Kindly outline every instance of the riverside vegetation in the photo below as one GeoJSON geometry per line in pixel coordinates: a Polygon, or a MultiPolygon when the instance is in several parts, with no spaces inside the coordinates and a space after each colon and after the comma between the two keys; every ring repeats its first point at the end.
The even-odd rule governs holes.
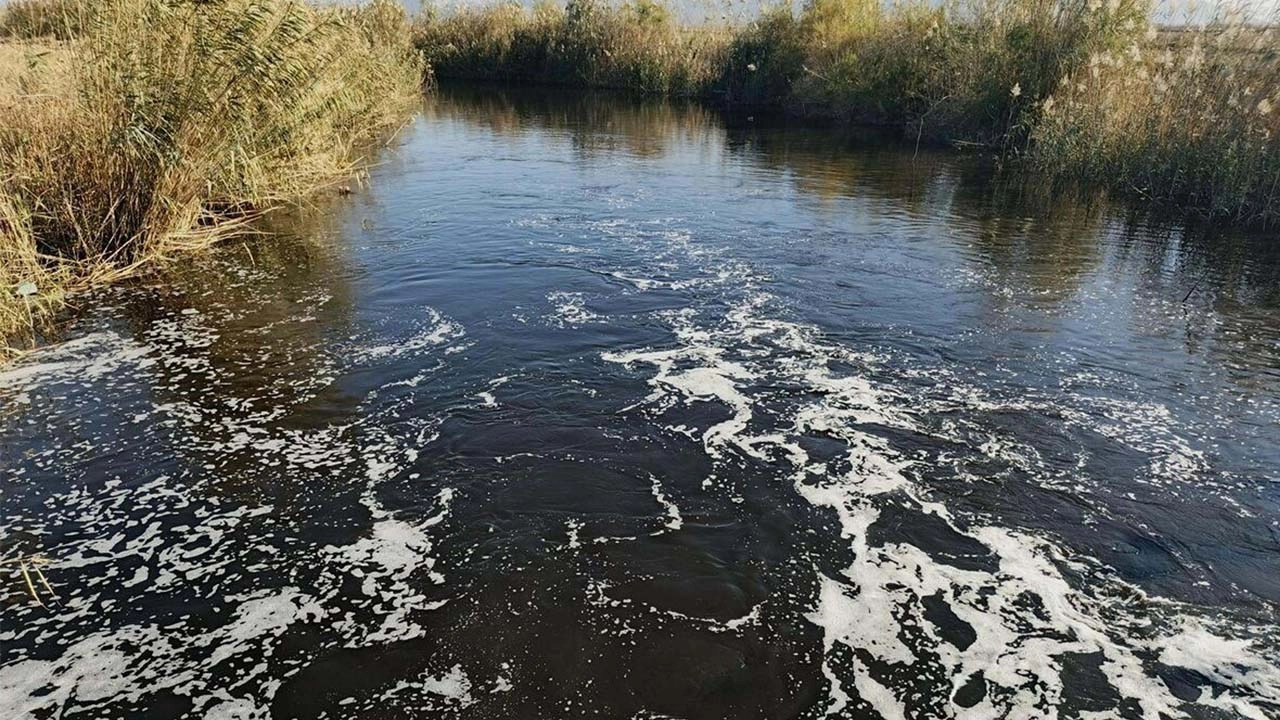
{"type": "Polygon", "coordinates": [[[249,222],[274,206],[297,200],[353,172],[361,146],[402,124],[424,79],[424,65],[412,44],[407,16],[397,3],[381,0],[356,8],[322,8],[288,0],[218,0],[210,3],[173,0],[30,0],[10,6],[0,25],[0,203],[0,335],[13,343],[63,303],[67,292],[131,274],[251,227],[249,222]]]}
{"type": "Polygon", "coordinates": [[[571,0],[566,7],[544,3],[529,9],[510,4],[425,13],[417,22],[417,42],[439,77],[481,78],[609,87],[738,103],[778,105],[798,114],[900,126],[912,138],[991,148],[1053,179],[1087,180],[1158,201],[1179,203],[1206,216],[1247,224],[1273,225],[1280,216],[1280,37],[1254,13],[1222,11],[1208,22],[1161,29],[1154,24],[1148,0],[953,0],[947,1],[811,0],[801,8],[775,7],[746,24],[681,26],[664,6],[643,0],[608,7],[593,0],[571,0]]]}
{"type": "Polygon", "coordinates": [[[607,5],[598,0],[427,10],[412,23],[398,3],[382,0],[360,7],[320,7],[289,0],[15,0],[0,17],[0,337],[19,338],[63,303],[66,292],[137,272],[234,233],[250,231],[250,221],[272,207],[297,200],[356,170],[358,148],[401,124],[421,85],[432,76],[615,88],[728,103],[780,106],[798,114],[899,126],[912,139],[987,148],[1040,173],[1046,182],[1084,180],[1233,222],[1272,226],[1280,217],[1280,43],[1271,27],[1246,13],[1222,14],[1198,26],[1158,29],[1147,0],[911,0],[886,5],[876,0],[811,0],[801,8],[775,7],[743,23],[680,24],[668,7],[649,0],[607,5]]]}

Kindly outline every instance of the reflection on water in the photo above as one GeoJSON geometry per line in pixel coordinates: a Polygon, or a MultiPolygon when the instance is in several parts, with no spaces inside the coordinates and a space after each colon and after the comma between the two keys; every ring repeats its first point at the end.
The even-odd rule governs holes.
{"type": "Polygon", "coordinates": [[[1280,257],[1273,241],[1169,223],[1076,191],[1037,188],[983,161],[862,133],[785,126],[772,117],[723,117],[702,107],[498,88],[444,88],[372,173],[369,189],[275,221],[283,236],[250,239],[94,300],[59,343],[0,371],[1,536],[6,554],[43,553],[62,601],[36,606],[15,569],[2,587],[0,702],[4,717],[1016,717],[1265,718],[1280,712],[1278,472],[1280,468],[1280,257]]]}

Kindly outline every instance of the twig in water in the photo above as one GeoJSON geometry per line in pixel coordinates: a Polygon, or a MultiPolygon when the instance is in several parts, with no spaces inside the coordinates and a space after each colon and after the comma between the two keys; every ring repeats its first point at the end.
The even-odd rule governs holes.
{"type": "Polygon", "coordinates": [[[49,560],[41,556],[21,556],[0,562],[0,565],[17,563],[28,592],[34,601],[42,607],[48,607],[43,601],[32,577],[33,573],[49,596],[54,600],[60,599],[39,567],[49,564],[49,560]]]}

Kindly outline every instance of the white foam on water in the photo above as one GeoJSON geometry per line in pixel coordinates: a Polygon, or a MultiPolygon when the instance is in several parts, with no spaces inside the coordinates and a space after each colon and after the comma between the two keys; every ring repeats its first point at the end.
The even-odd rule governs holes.
{"type": "Polygon", "coordinates": [[[657,477],[653,477],[651,489],[655,499],[663,508],[665,512],[666,519],[664,523],[664,528],[673,531],[679,530],[683,525],[683,519],[677,505],[669,500],[664,493],[660,482],[657,477]]]}
{"type": "Polygon", "coordinates": [[[471,684],[460,665],[454,665],[448,672],[438,677],[427,676],[422,679],[422,688],[425,692],[438,695],[464,705],[471,703],[471,684]]]}
{"type": "Polygon", "coordinates": [[[362,364],[374,361],[383,361],[415,354],[462,338],[466,334],[461,325],[444,317],[437,311],[431,308],[426,308],[419,329],[408,337],[395,342],[367,345],[361,344],[352,349],[348,360],[353,364],[362,364]]]}
{"type": "Polygon", "coordinates": [[[546,298],[553,307],[553,312],[547,317],[550,323],[560,328],[575,327],[601,320],[601,316],[587,309],[585,294],[580,292],[554,291],[547,294],[546,298]]]}
{"type": "Polygon", "coordinates": [[[28,391],[53,380],[73,377],[85,381],[98,379],[125,366],[144,369],[154,364],[154,360],[148,357],[150,351],[147,346],[128,340],[113,332],[103,330],[41,349],[11,364],[0,372],[0,391],[28,391]]]}
{"type": "Polygon", "coordinates": [[[498,403],[497,399],[493,391],[509,382],[513,376],[501,376],[492,380],[487,383],[487,389],[475,394],[480,401],[480,407],[487,408],[497,407],[498,403]]]}
{"type": "MultiPolygon", "coordinates": [[[[209,667],[231,660],[257,659],[262,649],[294,623],[317,619],[321,611],[313,600],[292,587],[229,600],[240,603],[230,623],[201,633],[195,625],[182,622],[170,626],[134,625],[87,635],[68,647],[54,660],[25,659],[0,665],[0,705],[5,711],[5,717],[22,718],[65,707],[72,702],[91,704],[104,701],[137,703],[156,692],[167,689],[190,697],[197,712],[218,699],[213,687],[202,693],[209,667]]],[[[240,669],[233,678],[217,685],[228,692],[250,691],[269,702],[271,693],[262,690],[271,687],[266,666],[260,663],[240,669]]],[[[228,712],[231,708],[255,706],[251,700],[241,698],[209,708],[211,712],[228,712]]]]}
{"type": "Polygon", "coordinates": [[[733,410],[732,417],[711,427],[701,435],[706,452],[713,457],[722,457],[725,445],[736,440],[741,442],[742,434],[752,417],[751,402],[737,387],[735,381],[750,379],[751,375],[742,365],[723,359],[721,349],[695,344],[690,344],[674,350],[608,352],[601,354],[604,360],[625,365],[648,364],[656,367],[656,374],[647,382],[656,389],[649,397],[649,402],[658,401],[668,397],[683,398],[685,402],[704,401],[719,401],[733,410]],[[684,369],[687,364],[695,365],[684,369]]]}
{"type": "Polygon", "coordinates": [[[388,704],[393,702],[427,710],[446,711],[455,711],[473,705],[476,701],[472,694],[472,683],[461,666],[456,664],[445,672],[434,676],[429,670],[410,680],[402,680],[384,691],[376,698],[365,705],[365,709],[384,711],[388,704]]]}
{"type": "MultiPolygon", "coordinates": [[[[673,346],[603,353],[603,359],[634,369],[647,365],[654,369],[647,381],[652,391],[639,407],[659,417],[679,403],[714,402],[724,406],[732,417],[693,433],[716,463],[739,457],[783,463],[800,498],[835,515],[853,562],[835,577],[817,571],[817,598],[807,618],[823,630],[829,716],[845,716],[858,701],[887,719],[914,716],[921,697],[893,668],[910,668],[907,674],[945,693],[934,706],[949,718],[1055,718],[1064,699],[1062,658],[1067,655],[1100,655],[1102,672],[1118,695],[1136,704],[1144,720],[1186,717],[1190,704],[1227,708],[1247,718],[1261,717],[1280,706],[1280,682],[1274,650],[1248,639],[1249,631],[1219,619],[1211,631],[1210,611],[1150,596],[1108,574],[1092,574],[1096,587],[1072,587],[1060,567],[1097,568],[1074,558],[1050,537],[969,518],[958,521],[944,505],[930,500],[915,476],[914,461],[901,456],[879,428],[922,434],[933,432],[915,418],[930,409],[902,390],[853,371],[833,372],[832,365],[875,367],[867,358],[825,341],[815,328],[763,316],[768,296],[754,292],[714,327],[698,326],[687,315],[673,316],[673,346]],[[872,530],[888,504],[938,518],[955,533],[982,544],[997,569],[962,569],[905,542],[873,543],[872,530]],[[772,383],[803,387],[812,400],[786,407],[781,430],[752,433],[757,407],[770,399],[755,388],[772,383]],[[1224,687],[1191,703],[1179,699],[1151,670],[1154,660],[1197,671],[1224,687]],[[926,615],[924,597],[938,596],[975,637],[966,647],[954,645],[926,615]],[[812,461],[799,440],[814,436],[839,439],[845,449],[838,461],[812,461]],[[980,702],[967,709],[947,699],[980,674],[986,689],[980,702]],[[1129,605],[1133,597],[1142,597],[1143,612],[1129,605]]],[[[1176,477],[1200,468],[1203,458],[1166,429],[1171,419],[1154,407],[1119,417],[1109,434],[1164,459],[1152,468],[1153,475],[1176,477]]],[[[986,451],[1003,453],[1017,462],[1037,462],[1037,457],[996,441],[986,451]]],[[[964,408],[965,399],[953,396],[947,403],[964,408]]]]}
{"type": "Polygon", "coordinates": [[[269,708],[259,706],[249,700],[241,698],[223,700],[207,710],[204,716],[205,720],[266,720],[271,717],[269,708]]]}
{"type": "Polygon", "coordinates": [[[593,606],[607,610],[615,610],[619,608],[630,608],[640,611],[631,617],[610,616],[610,622],[605,624],[603,632],[619,637],[633,636],[641,632],[641,628],[632,623],[638,618],[657,622],[659,630],[663,623],[676,623],[682,626],[697,626],[713,633],[740,633],[744,628],[759,625],[764,602],[757,603],[742,616],[723,620],[712,617],[700,617],[632,598],[613,594],[614,584],[606,580],[588,577],[586,585],[586,599],[593,606]]]}
{"type": "MultiPolygon", "coordinates": [[[[19,517],[24,530],[39,535],[42,526],[73,524],[78,529],[59,545],[42,548],[50,563],[42,569],[62,598],[46,612],[32,603],[15,609],[14,622],[0,629],[6,652],[0,663],[0,717],[53,716],[99,703],[145,705],[153,694],[168,690],[191,699],[194,717],[262,718],[289,671],[272,659],[284,635],[298,624],[322,628],[326,641],[308,652],[386,644],[424,635],[416,617],[449,602],[430,590],[446,582],[435,560],[433,534],[448,517],[455,490],[437,487],[426,512],[417,518],[394,513],[380,501],[380,487],[403,475],[434,436],[431,420],[389,422],[400,407],[413,402],[412,392],[377,404],[371,400],[392,383],[369,390],[368,409],[359,420],[306,429],[279,424],[291,408],[315,398],[333,379],[328,370],[346,363],[382,362],[455,348],[464,334],[461,327],[430,309],[410,337],[393,343],[370,342],[315,364],[320,371],[283,389],[266,386],[262,399],[217,393],[187,396],[187,383],[217,387],[220,373],[205,351],[219,336],[205,326],[210,313],[186,314],[150,323],[136,340],[105,331],[30,354],[0,375],[0,393],[104,393],[139,398],[142,434],[172,433],[176,450],[203,470],[138,482],[86,477],[68,482],[69,490],[44,498],[46,513],[19,517]],[[237,484],[261,474],[254,487],[285,489],[306,498],[314,484],[320,493],[333,475],[366,479],[364,489],[356,492],[372,521],[349,542],[333,544],[307,555],[308,588],[270,587],[282,577],[276,562],[301,550],[287,528],[273,525],[280,507],[237,494],[237,484]],[[186,604],[193,595],[211,600],[197,604],[206,615],[138,621],[96,631],[123,604],[186,604]]],[[[74,465],[75,457],[113,451],[115,427],[88,428],[77,445],[52,447],[30,461],[47,472],[74,465]]],[[[436,689],[452,694],[451,674],[434,680],[436,689]]]]}
{"type": "Polygon", "coordinates": [[[567,541],[564,546],[566,549],[575,550],[581,548],[580,532],[583,526],[581,521],[571,519],[566,522],[567,541]]]}

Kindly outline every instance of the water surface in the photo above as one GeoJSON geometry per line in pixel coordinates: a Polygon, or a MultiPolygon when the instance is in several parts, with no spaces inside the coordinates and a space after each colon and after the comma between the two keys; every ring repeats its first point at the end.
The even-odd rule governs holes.
{"type": "Polygon", "coordinates": [[[285,235],[230,244],[151,280],[92,298],[58,342],[0,371],[0,537],[5,555],[42,553],[59,600],[33,603],[14,564],[1,565],[0,716],[171,718],[818,718],[1268,718],[1280,715],[1280,407],[1280,253],[1269,239],[1204,232],[1063,194],[1027,193],[974,159],[886,143],[867,134],[773,127],[763,118],[720,118],[702,108],[594,97],[447,88],[430,101],[357,193],[274,223],[285,235]]]}

